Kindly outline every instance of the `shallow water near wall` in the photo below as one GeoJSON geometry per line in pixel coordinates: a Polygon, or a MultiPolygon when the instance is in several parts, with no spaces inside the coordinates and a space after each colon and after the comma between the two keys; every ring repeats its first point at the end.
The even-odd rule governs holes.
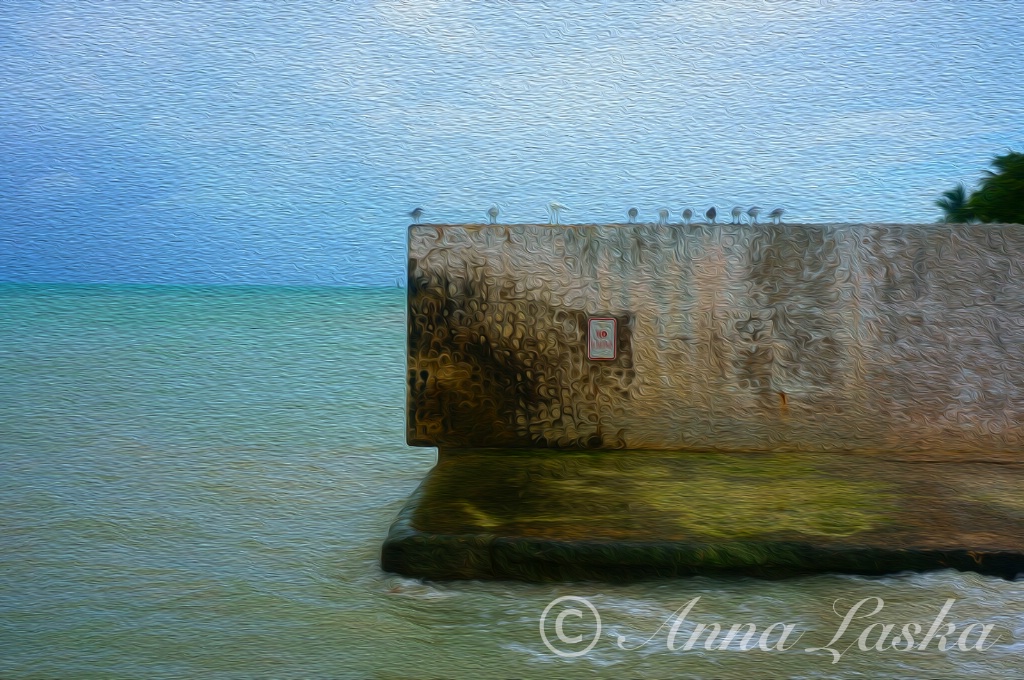
{"type": "MultiPolygon", "coordinates": [[[[378,551],[392,519],[435,461],[435,451],[404,446],[405,291],[331,288],[78,286],[5,285],[0,288],[0,675],[4,677],[377,677],[386,678],[631,677],[1009,677],[1017,673],[1024,650],[1024,590],[1020,582],[950,571],[871,578],[827,575],[779,580],[694,578],[615,585],[597,583],[421,582],[381,572],[378,551]],[[566,659],[550,620],[544,643],[538,622],[547,604],[564,595],[585,598],[600,613],[602,633],[588,654],[566,659]],[[759,631],[781,621],[804,635],[787,650],[683,648],[696,622],[723,625],[754,623],[759,631]],[[863,651],[856,639],[871,623],[895,624],[888,643],[909,622],[927,628],[951,598],[946,620],[957,627],[944,652],[935,639],[923,650],[873,649],[882,627],[869,631],[863,651]],[[852,621],[842,639],[829,645],[848,609],[865,598],[881,598],[881,612],[852,621]],[[980,628],[970,634],[967,652],[956,648],[956,638],[972,623],[993,624],[987,650],[972,649],[980,628]],[[671,614],[697,597],[670,652],[671,614]]],[[[594,637],[592,621],[565,617],[565,636],[594,637]]],[[[869,613],[879,601],[871,599],[859,612],[869,613]]]]}

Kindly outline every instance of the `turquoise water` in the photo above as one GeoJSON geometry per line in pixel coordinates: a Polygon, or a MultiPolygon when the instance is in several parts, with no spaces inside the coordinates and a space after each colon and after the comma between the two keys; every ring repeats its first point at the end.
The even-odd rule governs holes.
{"type": "MultiPolygon", "coordinates": [[[[872,578],[821,576],[778,581],[698,578],[634,584],[423,583],[381,572],[377,556],[388,525],[434,461],[434,451],[404,447],[404,290],[318,288],[1,285],[0,290],[0,677],[126,678],[199,677],[494,678],[517,677],[1012,677],[1024,662],[1024,589],[1019,582],[952,572],[872,578]],[[796,625],[805,635],[789,652],[668,650],[662,621],[697,595],[702,597],[687,621],[796,625]],[[987,651],[860,651],[855,638],[869,623],[930,623],[948,598],[956,598],[948,619],[961,631],[971,622],[994,624],[987,651]],[[601,612],[603,636],[587,655],[566,660],[549,651],[539,636],[538,617],[553,597],[584,596],[601,612]],[[867,596],[885,600],[881,614],[854,622],[836,647],[854,644],[834,666],[830,653],[803,650],[828,644],[846,609],[867,596]],[[615,647],[618,634],[633,648],[654,634],[650,643],[629,651],[615,647]]],[[[567,635],[589,631],[571,618],[566,621],[567,635]]]]}

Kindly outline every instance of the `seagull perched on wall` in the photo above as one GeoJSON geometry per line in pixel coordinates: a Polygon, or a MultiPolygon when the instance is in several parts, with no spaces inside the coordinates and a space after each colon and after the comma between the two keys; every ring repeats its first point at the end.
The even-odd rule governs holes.
{"type": "Polygon", "coordinates": [[[417,207],[410,212],[409,215],[412,219],[414,224],[419,224],[424,211],[421,207],[417,207]]]}
{"type": "Polygon", "coordinates": [[[781,224],[782,220],[782,216],[785,212],[783,208],[777,208],[770,212],[770,216],[774,224],[781,224]]]}
{"type": "Polygon", "coordinates": [[[492,205],[488,210],[487,213],[490,224],[496,224],[499,214],[499,210],[496,205],[492,205]]]}
{"type": "Polygon", "coordinates": [[[693,211],[687,207],[682,213],[682,217],[684,224],[688,226],[693,216],[693,211]]]}
{"type": "Polygon", "coordinates": [[[757,224],[757,218],[760,213],[762,209],[759,207],[755,206],[747,209],[747,214],[750,218],[752,224],[757,224]]]}
{"type": "Polygon", "coordinates": [[[668,209],[663,208],[659,210],[659,218],[658,223],[660,226],[664,226],[668,224],[669,217],[670,213],[668,209]]]}
{"type": "Polygon", "coordinates": [[[628,210],[627,216],[628,214],[628,221],[630,224],[635,223],[638,216],[638,208],[633,207],[628,210]]]}
{"type": "Polygon", "coordinates": [[[732,217],[732,224],[741,224],[742,207],[737,206],[732,209],[731,213],[732,217]]]}
{"type": "Polygon", "coordinates": [[[551,217],[550,223],[555,225],[559,224],[560,211],[567,210],[566,206],[556,202],[549,203],[548,209],[551,217]]]}
{"type": "Polygon", "coordinates": [[[706,211],[705,215],[708,220],[710,224],[715,224],[715,220],[717,215],[717,209],[713,206],[706,211]]]}

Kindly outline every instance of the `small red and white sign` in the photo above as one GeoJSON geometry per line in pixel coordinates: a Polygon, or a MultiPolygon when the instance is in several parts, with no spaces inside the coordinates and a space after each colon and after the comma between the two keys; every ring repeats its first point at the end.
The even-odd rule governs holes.
{"type": "Polygon", "coordinates": [[[592,360],[612,360],[616,358],[617,347],[616,334],[616,320],[612,318],[590,318],[588,333],[588,358],[592,360]]]}

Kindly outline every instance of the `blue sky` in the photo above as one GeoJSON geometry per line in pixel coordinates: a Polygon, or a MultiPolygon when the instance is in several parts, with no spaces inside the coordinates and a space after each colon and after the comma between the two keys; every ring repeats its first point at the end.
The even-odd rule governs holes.
{"type": "Polygon", "coordinates": [[[138,3],[127,0],[115,3],[0,4],[0,280],[391,285],[404,274],[407,212],[422,205],[427,221],[483,221],[491,203],[501,206],[503,222],[547,221],[545,206],[554,199],[569,207],[562,221],[623,221],[630,205],[651,221],[663,205],[677,217],[684,207],[785,206],[789,221],[935,221],[934,198],[959,181],[975,184],[993,156],[1024,145],[1024,2],[833,1],[532,3],[407,1],[270,3],[138,3]]]}

